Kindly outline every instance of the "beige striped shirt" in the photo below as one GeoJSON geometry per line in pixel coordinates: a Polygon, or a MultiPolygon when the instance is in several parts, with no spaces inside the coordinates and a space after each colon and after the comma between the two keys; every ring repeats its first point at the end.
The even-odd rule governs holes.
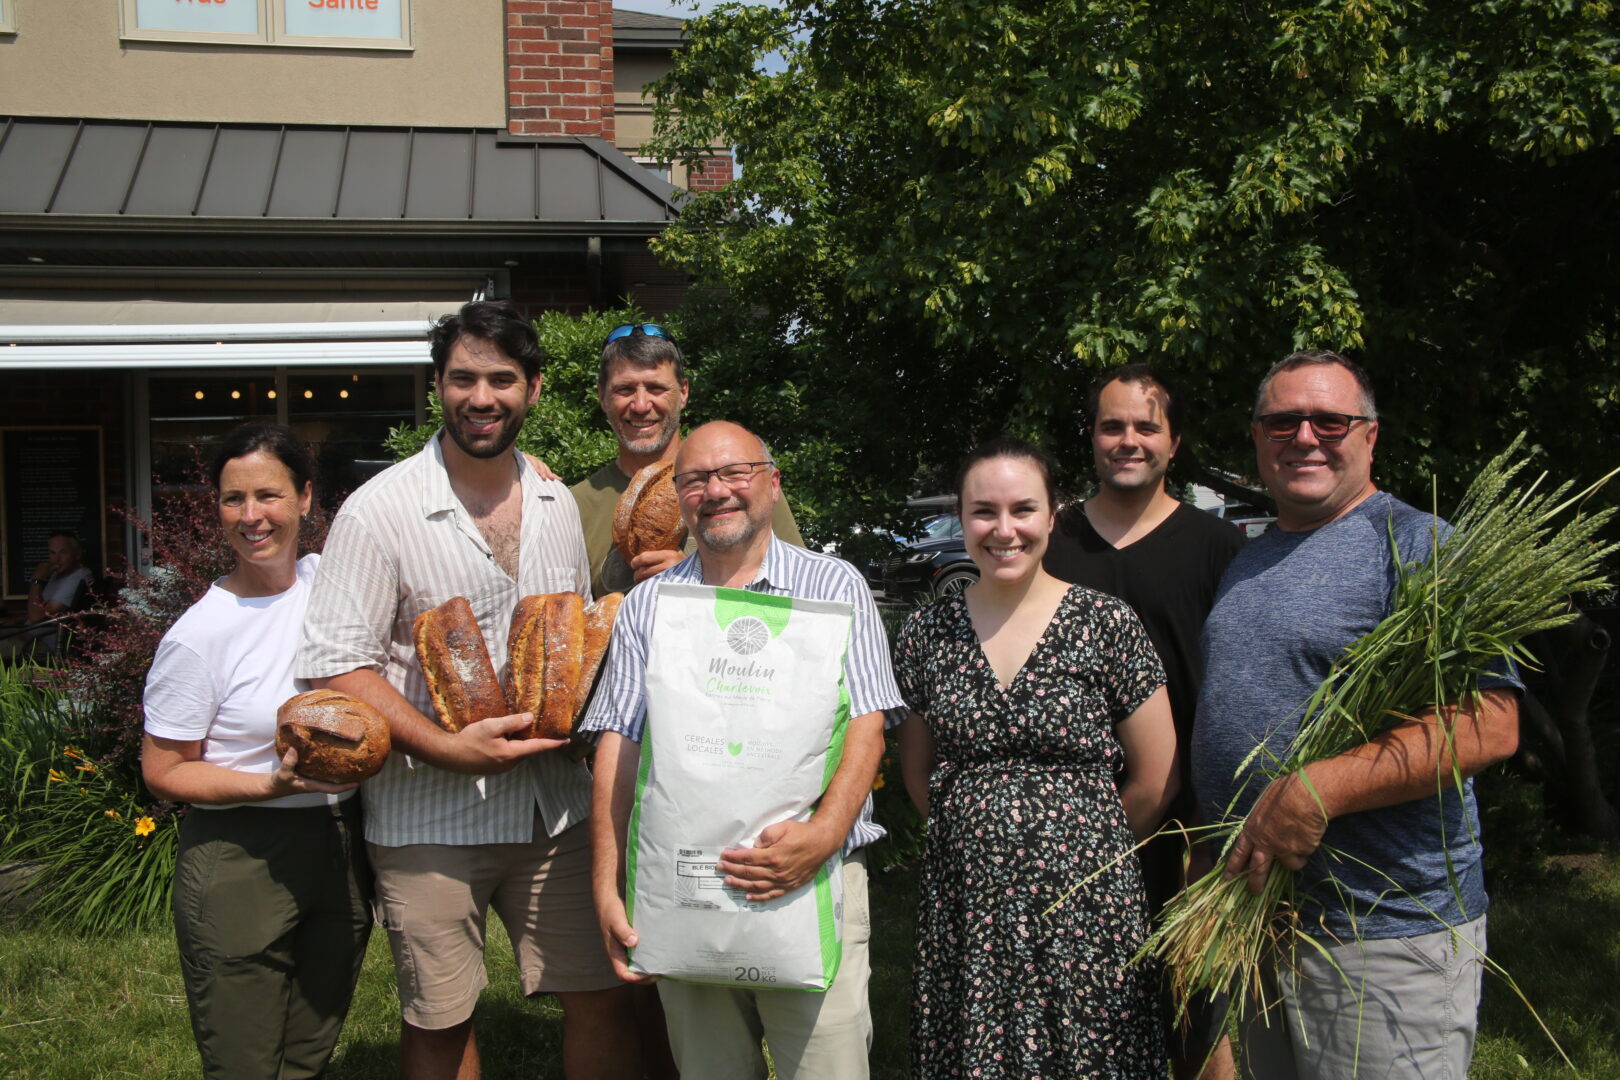
{"type": "MultiPolygon", "coordinates": [[[[541,480],[521,455],[517,455],[523,493],[518,582],[513,582],[495,562],[489,546],[451,489],[438,436],[420,453],[383,471],[348,498],[333,522],[315,580],[295,672],[301,678],[331,677],[362,668],[378,671],[416,708],[431,717],[430,696],[412,642],[416,615],[459,595],[469,599],[498,673],[505,682],[510,616],[522,596],[563,591],[589,592],[589,571],[576,503],[563,483],[541,480]]],[[[396,752],[377,776],[363,785],[367,840],[386,847],[422,843],[458,845],[527,842],[531,837],[536,806],[550,836],[585,820],[590,807],[590,775],[583,764],[551,751],[528,759],[509,772],[485,777],[452,773],[396,752]]]]}

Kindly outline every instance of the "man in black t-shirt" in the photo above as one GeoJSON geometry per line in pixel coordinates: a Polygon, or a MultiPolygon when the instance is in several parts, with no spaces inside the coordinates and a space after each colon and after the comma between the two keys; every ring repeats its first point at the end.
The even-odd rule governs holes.
{"type": "MultiPolygon", "coordinates": [[[[1180,444],[1183,409],[1162,378],[1147,364],[1131,364],[1108,373],[1090,390],[1088,405],[1099,488],[1095,496],[1062,512],[1044,558],[1044,567],[1056,577],[1113,595],[1127,602],[1141,618],[1163,662],[1179,747],[1180,789],[1168,816],[1190,824],[1196,815],[1187,750],[1203,671],[1198,639],[1222,574],[1244,541],[1236,528],[1171,496],[1166,490],[1165,473],[1180,444]]],[[[1173,1033],[1178,1077],[1225,1080],[1233,1075],[1232,1057],[1222,1029],[1225,1007],[1189,1007],[1189,1031],[1173,1033]]],[[[1181,864],[1186,844],[1172,834],[1152,842],[1140,852],[1150,911],[1157,912],[1182,885],[1181,864]]]]}

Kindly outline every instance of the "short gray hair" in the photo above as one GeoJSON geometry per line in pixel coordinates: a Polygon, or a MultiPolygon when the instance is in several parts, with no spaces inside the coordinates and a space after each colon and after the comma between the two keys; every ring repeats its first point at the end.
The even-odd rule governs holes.
{"type": "Polygon", "coordinates": [[[1360,400],[1359,408],[1361,413],[1371,421],[1376,421],[1377,415],[1374,392],[1369,377],[1361,366],[1339,353],[1324,349],[1310,349],[1295,352],[1273,365],[1261,380],[1257,392],[1251,418],[1257,420],[1271,383],[1277,375],[1303,367],[1337,365],[1349,372],[1357,383],[1360,400]]]}

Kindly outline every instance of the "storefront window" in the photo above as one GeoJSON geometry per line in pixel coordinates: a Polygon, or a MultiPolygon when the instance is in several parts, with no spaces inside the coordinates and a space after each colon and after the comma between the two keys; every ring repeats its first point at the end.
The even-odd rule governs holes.
{"type": "Polygon", "coordinates": [[[377,368],[341,373],[282,368],[269,370],[149,376],[148,391],[153,513],[160,512],[165,497],[198,486],[197,466],[208,461],[224,435],[249,419],[286,424],[309,443],[318,463],[317,494],[322,506],[333,512],[347,494],[393,462],[383,444],[391,428],[419,422],[418,373],[409,369],[377,368]]]}
{"type": "Polygon", "coordinates": [[[414,381],[409,375],[357,373],[343,374],[309,374],[296,369],[287,374],[287,423],[309,443],[320,468],[317,484],[322,504],[333,511],[343,497],[393,462],[383,445],[390,430],[398,425],[415,423],[414,381]]]}

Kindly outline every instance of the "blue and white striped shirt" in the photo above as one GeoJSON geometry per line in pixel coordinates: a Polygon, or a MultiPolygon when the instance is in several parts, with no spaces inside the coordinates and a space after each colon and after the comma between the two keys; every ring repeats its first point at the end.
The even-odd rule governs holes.
{"type": "MultiPolygon", "coordinates": [[[[804,599],[850,602],[855,609],[849,647],[845,655],[844,674],[852,718],[884,710],[886,727],[899,720],[903,705],[891,666],[887,640],[871,594],[859,572],[847,561],[789,545],[773,535],[749,590],[804,599]]],[[[587,731],[612,731],[640,743],[646,720],[645,679],[648,650],[659,584],[702,584],[701,553],[689,557],[626,594],[615,622],[607,664],[580,729],[587,731]]],[[[869,793],[844,846],[845,855],[886,835],[872,818],[873,802],[869,793]]]]}

